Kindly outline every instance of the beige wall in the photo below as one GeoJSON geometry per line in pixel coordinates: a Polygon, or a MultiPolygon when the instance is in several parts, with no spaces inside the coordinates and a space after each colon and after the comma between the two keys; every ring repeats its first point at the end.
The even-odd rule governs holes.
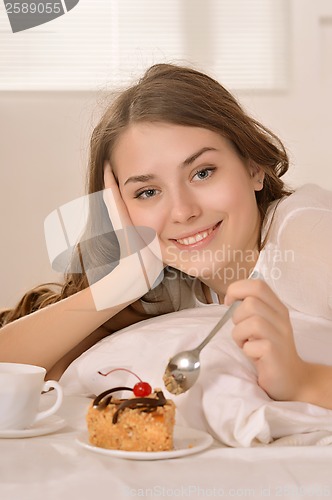
{"type": "Polygon", "coordinates": [[[292,167],[287,177],[294,186],[308,182],[313,182],[332,190],[332,166],[331,155],[332,125],[332,2],[328,0],[291,0],[291,28],[292,36],[289,48],[290,64],[290,85],[287,92],[276,95],[271,94],[261,95],[243,96],[242,100],[250,111],[281,136],[291,155],[292,167]]]}
{"type": "MultiPolygon", "coordinates": [[[[91,93],[54,92],[2,92],[0,96],[0,203],[1,229],[0,264],[0,307],[12,306],[25,290],[39,283],[58,278],[50,268],[43,233],[43,223],[46,216],[58,206],[83,194],[88,138],[102,106],[102,96],[91,93]]],[[[293,165],[287,178],[294,187],[305,182],[313,182],[332,190],[332,170],[331,153],[332,131],[332,18],[332,6],[329,0],[292,0],[292,39],[289,47],[291,79],[289,91],[283,93],[243,94],[238,96],[249,111],[280,135],[290,151],[293,165]]]]}
{"type": "Polygon", "coordinates": [[[93,114],[98,111],[96,94],[82,93],[48,93],[19,92],[15,93],[0,93],[0,128],[1,132],[0,147],[0,203],[1,225],[0,270],[0,307],[12,305],[27,288],[58,277],[50,268],[44,239],[43,228],[44,219],[52,210],[78,196],[84,192],[88,137],[92,129],[93,114]]]}

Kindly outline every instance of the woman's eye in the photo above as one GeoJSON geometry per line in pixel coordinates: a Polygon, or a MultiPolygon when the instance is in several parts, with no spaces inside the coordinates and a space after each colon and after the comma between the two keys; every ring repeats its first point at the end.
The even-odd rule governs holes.
{"type": "Polygon", "coordinates": [[[195,173],[194,177],[195,179],[196,175],[199,180],[204,180],[210,177],[213,173],[215,169],[214,167],[208,167],[210,168],[205,168],[200,170],[195,173]]]}
{"type": "Polygon", "coordinates": [[[157,191],[156,189],[147,189],[142,191],[141,191],[135,194],[135,198],[138,199],[146,199],[154,197],[157,191]]]}

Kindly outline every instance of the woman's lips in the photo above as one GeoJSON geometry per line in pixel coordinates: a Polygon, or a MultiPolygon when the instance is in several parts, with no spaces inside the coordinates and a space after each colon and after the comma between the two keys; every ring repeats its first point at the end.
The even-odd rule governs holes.
{"type": "Polygon", "coordinates": [[[199,248],[209,244],[214,237],[222,222],[221,220],[211,228],[198,232],[195,234],[186,238],[182,238],[178,240],[174,239],[170,240],[175,244],[177,248],[182,249],[187,249],[199,248]]]}

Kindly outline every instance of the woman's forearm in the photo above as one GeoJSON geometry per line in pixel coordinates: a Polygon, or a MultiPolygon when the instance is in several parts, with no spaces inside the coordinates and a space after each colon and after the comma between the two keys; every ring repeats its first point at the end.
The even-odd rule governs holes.
{"type": "Polygon", "coordinates": [[[332,366],[309,363],[306,363],[305,378],[296,398],[296,400],[314,404],[328,409],[332,409],[332,366]]]}
{"type": "Polygon", "coordinates": [[[126,303],[97,312],[90,288],[87,288],[67,298],[12,322],[0,329],[0,362],[15,362],[42,365],[48,371],[54,366],[56,362],[104,323],[126,307],[126,303]]]}

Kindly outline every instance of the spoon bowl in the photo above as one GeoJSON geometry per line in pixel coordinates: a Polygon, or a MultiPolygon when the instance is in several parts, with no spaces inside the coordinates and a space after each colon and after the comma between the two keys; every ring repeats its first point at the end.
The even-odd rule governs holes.
{"type": "Polygon", "coordinates": [[[164,376],[164,382],[167,389],[170,392],[177,395],[187,391],[196,381],[200,372],[199,350],[195,349],[191,350],[183,351],[172,357],[166,368],[164,376]]]}

